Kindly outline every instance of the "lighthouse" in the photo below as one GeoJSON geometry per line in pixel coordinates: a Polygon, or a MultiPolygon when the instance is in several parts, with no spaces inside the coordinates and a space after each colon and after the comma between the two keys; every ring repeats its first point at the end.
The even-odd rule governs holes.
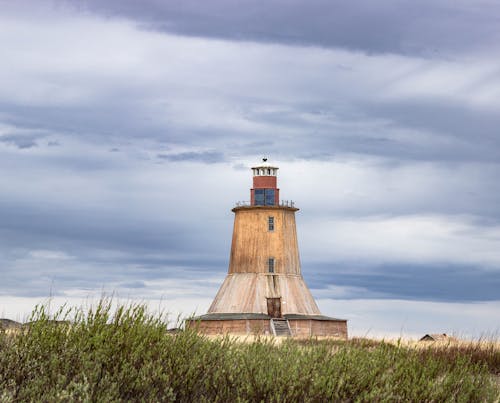
{"type": "Polygon", "coordinates": [[[228,273],[209,309],[207,314],[187,320],[188,326],[196,326],[199,331],[206,334],[264,334],[299,337],[324,336],[347,338],[347,321],[322,315],[302,276],[297,237],[295,214],[299,209],[290,201],[280,200],[280,190],[277,185],[278,167],[268,163],[264,158],[262,163],[251,168],[253,179],[249,202],[240,202],[231,210],[235,213],[228,273]]]}

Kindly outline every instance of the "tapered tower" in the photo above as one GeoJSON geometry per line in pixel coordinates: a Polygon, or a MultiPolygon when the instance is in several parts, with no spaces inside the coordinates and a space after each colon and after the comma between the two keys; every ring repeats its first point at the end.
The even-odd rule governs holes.
{"type": "Polygon", "coordinates": [[[252,167],[253,181],[249,203],[238,203],[232,210],[235,214],[229,268],[227,275],[207,313],[188,322],[189,326],[196,323],[201,332],[209,334],[249,334],[253,333],[309,337],[310,336],[324,336],[347,337],[347,325],[346,320],[332,318],[321,315],[317,305],[302,277],[295,220],[295,214],[298,210],[291,201],[280,201],[277,180],[278,167],[270,165],[265,158],[260,165],[252,167]]]}

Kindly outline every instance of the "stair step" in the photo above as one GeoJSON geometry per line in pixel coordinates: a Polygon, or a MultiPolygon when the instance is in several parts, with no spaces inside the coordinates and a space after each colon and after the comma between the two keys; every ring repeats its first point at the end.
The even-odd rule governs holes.
{"type": "Polygon", "coordinates": [[[272,327],[274,331],[274,335],[277,336],[291,336],[291,329],[290,329],[288,321],[285,319],[271,319],[272,325],[272,327]]]}

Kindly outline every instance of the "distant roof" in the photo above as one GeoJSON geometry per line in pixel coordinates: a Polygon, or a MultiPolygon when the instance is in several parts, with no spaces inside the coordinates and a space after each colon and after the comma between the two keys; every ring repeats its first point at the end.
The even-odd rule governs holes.
{"type": "Polygon", "coordinates": [[[283,316],[287,319],[297,320],[302,319],[306,319],[324,321],[346,321],[346,319],[343,319],[335,318],[323,315],[315,315],[295,314],[286,314],[283,316]]]}
{"type": "Polygon", "coordinates": [[[427,334],[422,337],[419,341],[436,341],[451,340],[455,340],[455,338],[447,335],[448,334],[443,333],[441,334],[427,334]]]}

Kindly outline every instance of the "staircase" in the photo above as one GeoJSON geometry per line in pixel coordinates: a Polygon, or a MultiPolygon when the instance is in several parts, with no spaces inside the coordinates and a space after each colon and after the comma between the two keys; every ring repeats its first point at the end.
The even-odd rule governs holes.
{"type": "Polygon", "coordinates": [[[274,318],[272,319],[271,320],[271,328],[275,336],[285,336],[287,337],[292,335],[290,327],[287,319],[274,318]]]}

